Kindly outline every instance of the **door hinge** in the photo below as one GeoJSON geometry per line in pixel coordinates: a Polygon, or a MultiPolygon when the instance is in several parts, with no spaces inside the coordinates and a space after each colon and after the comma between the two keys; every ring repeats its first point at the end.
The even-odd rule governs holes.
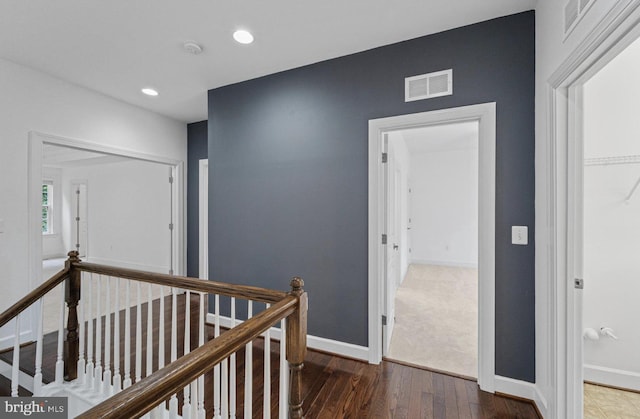
{"type": "Polygon", "coordinates": [[[174,179],[173,176],[170,176],[169,179],[169,183],[172,184],[173,184],[174,179]]]}
{"type": "Polygon", "coordinates": [[[382,234],[382,244],[385,245],[387,244],[387,234],[382,234]]]}
{"type": "Polygon", "coordinates": [[[382,154],[382,163],[387,163],[388,161],[388,153],[384,152],[382,154]]]}
{"type": "Polygon", "coordinates": [[[169,225],[169,230],[173,231],[174,225],[175,224],[171,223],[169,225]]]}
{"type": "Polygon", "coordinates": [[[574,288],[577,289],[583,289],[584,287],[584,280],[580,278],[575,278],[574,281],[574,288]]]}
{"type": "Polygon", "coordinates": [[[387,325],[387,317],[386,315],[382,315],[382,325],[385,326],[387,325]]]}

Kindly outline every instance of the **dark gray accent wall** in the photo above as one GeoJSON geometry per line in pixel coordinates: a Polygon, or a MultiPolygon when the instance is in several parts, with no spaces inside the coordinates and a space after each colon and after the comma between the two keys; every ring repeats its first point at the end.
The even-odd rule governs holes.
{"type": "Polygon", "coordinates": [[[534,263],[534,71],[535,65],[534,12],[526,12],[370,50],[209,91],[209,108],[210,278],[286,290],[291,275],[302,275],[310,297],[309,334],[364,346],[368,345],[367,328],[367,256],[368,120],[377,118],[489,102],[497,102],[496,239],[496,374],[517,379],[535,382],[534,263]],[[453,96],[404,103],[404,77],[453,68],[454,92],[453,96]],[[510,225],[529,225],[529,246],[510,245],[510,225]]]}
{"type": "Polygon", "coordinates": [[[187,124],[188,134],[187,179],[187,275],[191,277],[199,277],[199,159],[208,159],[207,121],[187,124]]]}

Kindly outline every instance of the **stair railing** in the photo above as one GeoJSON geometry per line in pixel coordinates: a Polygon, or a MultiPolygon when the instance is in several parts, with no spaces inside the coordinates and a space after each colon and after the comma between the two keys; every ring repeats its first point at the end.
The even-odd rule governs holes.
{"type": "MultiPolygon", "coordinates": [[[[102,402],[85,412],[79,417],[164,417],[167,409],[170,417],[233,417],[243,411],[245,417],[254,416],[254,386],[264,401],[255,407],[264,418],[270,418],[272,410],[278,417],[303,418],[301,376],[306,347],[307,296],[300,278],[293,278],[289,293],[258,288],[134,270],[82,262],[72,250],[64,269],[0,315],[0,327],[14,318],[19,326],[19,314],[34,303],[42,304],[43,296],[65,281],[66,325],[64,329],[65,312],[60,313],[54,383],[42,386],[42,320],[40,316],[36,349],[33,393],[49,395],[66,380],[88,388],[102,402]],[[254,345],[262,341],[263,371],[257,378],[253,366],[254,345]],[[280,356],[272,361],[272,334],[281,341],[275,347],[280,356]],[[239,303],[244,300],[246,305],[246,320],[239,320],[239,303]],[[278,388],[271,390],[271,380],[278,376],[278,388]],[[208,305],[213,304],[213,313],[208,313],[208,305]],[[221,303],[221,298],[227,299],[228,307],[221,303]],[[280,329],[273,328],[279,322],[280,329]]],[[[17,337],[13,352],[11,393],[17,395],[20,348],[17,337]]]]}

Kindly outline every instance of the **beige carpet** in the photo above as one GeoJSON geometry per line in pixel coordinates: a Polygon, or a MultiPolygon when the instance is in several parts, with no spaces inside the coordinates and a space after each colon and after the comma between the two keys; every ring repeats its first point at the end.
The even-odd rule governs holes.
{"type": "Polygon", "coordinates": [[[477,378],[478,304],[477,269],[429,265],[411,265],[405,279],[397,292],[395,304],[395,323],[388,358],[469,377],[477,378]]]}

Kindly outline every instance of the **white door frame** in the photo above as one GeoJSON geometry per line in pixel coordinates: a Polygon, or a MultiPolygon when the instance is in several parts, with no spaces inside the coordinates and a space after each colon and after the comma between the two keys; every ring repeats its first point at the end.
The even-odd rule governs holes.
{"type": "Polygon", "coordinates": [[[551,418],[582,418],[583,413],[582,358],[582,317],[581,295],[574,287],[574,280],[581,272],[581,202],[582,168],[581,89],[585,82],[632,42],[640,36],[640,2],[632,0],[619,0],[602,20],[549,79],[547,88],[549,128],[546,159],[549,163],[547,167],[547,209],[549,216],[549,244],[547,256],[549,280],[539,283],[535,294],[544,296],[548,303],[545,316],[549,319],[549,326],[543,336],[548,344],[550,357],[548,367],[551,388],[555,390],[549,403],[549,414],[551,418]]]}
{"type": "Polygon", "coordinates": [[[385,232],[384,169],[381,161],[384,133],[411,128],[467,121],[479,121],[479,244],[478,267],[479,271],[478,358],[479,362],[478,383],[483,391],[495,392],[495,179],[496,103],[481,104],[371,120],[369,122],[369,191],[368,298],[368,308],[369,362],[378,364],[382,358],[382,325],[381,321],[384,293],[384,282],[385,246],[381,244],[381,236],[385,232]]]}
{"type": "Polygon", "coordinates": [[[201,159],[199,162],[199,277],[202,279],[208,279],[209,275],[208,262],[208,170],[208,159],[201,159]]]}
{"type": "MultiPolygon", "coordinates": [[[[173,182],[173,194],[174,198],[172,213],[174,215],[172,239],[174,244],[172,258],[174,262],[174,274],[181,275],[185,274],[184,262],[186,255],[184,232],[184,188],[184,162],[164,157],[150,155],[129,150],[106,146],[81,140],[62,137],[34,131],[30,131],[29,136],[28,202],[29,266],[29,289],[33,289],[40,284],[35,281],[42,275],[42,244],[40,218],[41,214],[41,189],[43,154],[43,144],[49,144],[135,159],[162,164],[172,168],[173,182]]],[[[29,315],[33,338],[37,328],[36,315],[29,315]]]]}

